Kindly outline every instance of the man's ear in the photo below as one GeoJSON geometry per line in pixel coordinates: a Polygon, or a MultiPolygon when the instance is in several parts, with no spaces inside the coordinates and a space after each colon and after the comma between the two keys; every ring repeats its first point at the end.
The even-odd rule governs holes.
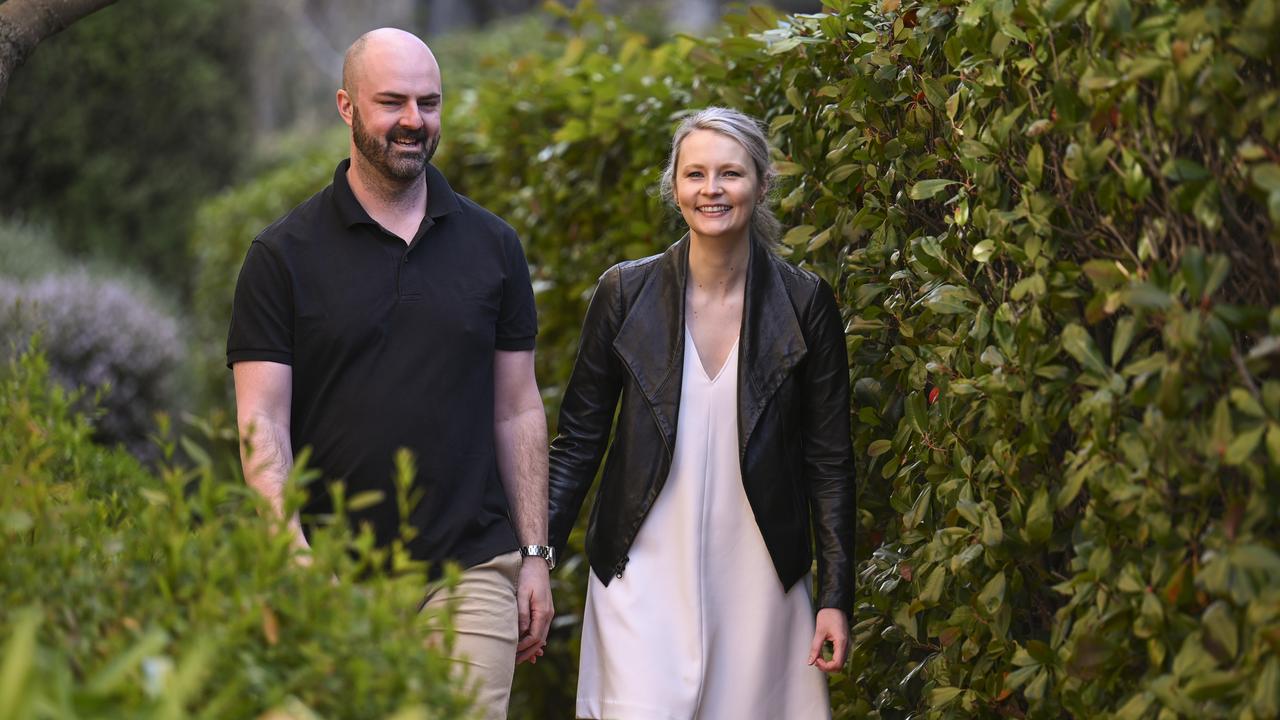
{"type": "Polygon", "coordinates": [[[346,90],[339,88],[336,94],[336,102],[339,114],[347,125],[351,127],[353,120],[353,99],[346,90]]]}

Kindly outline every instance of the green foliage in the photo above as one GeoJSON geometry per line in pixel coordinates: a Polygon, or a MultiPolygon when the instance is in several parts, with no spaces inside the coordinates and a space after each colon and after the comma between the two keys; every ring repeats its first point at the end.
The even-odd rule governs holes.
{"type": "MultiPolygon", "coordinates": [[[[232,717],[341,717],[462,718],[466,703],[455,694],[442,653],[424,647],[424,627],[442,619],[415,613],[425,588],[420,573],[353,579],[369,561],[367,535],[352,541],[337,529],[316,535],[312,565],[303,568],[292,559],[286,535],[258,518],[261,502],[237,477],[221,479],[217,467],[202,461],[190,470],[164,462],[154,475],[126,453],[92,444],[87,420],[72,412],[74,397],[48,379],[48,366],[39,355],[27,354],[0,372],[0,623],[0,718],[132,717],[137,718],[232,717]]],[[[286,505],[296,510],[301,494],[292,483],[286,505]]],[[[172,460],[174,442],[160,439],[165,458],[172,460]]],[[[204,457],[197,443],[183,439],[189,454],[204,457]]],[[[293,483],[307,482],[310,474],[300,469],[293,483]]]]}
{"type": "MultiPolygon", "coordinates": [[[[861,556],[852,659],[831,684],[837,717],[1276,717],[1280,709],[1280,549],[1274,507],[1280,499],[1280,260],[1280,95],[1276,80],[1280,14],[1271,0],[1226,5],[1183,0],[1138,4],[1122,0],[830,1],[824,14],[784,16],[762,8],[734,17],[721,38],[653,44],[595,15],[587,2],[566,15],[573,29],[557,58],[516,60],[448,105],[440,164],[458,188],[512,222],[525,240],[540,292],[539,376],[552,413],[570,367],[587,296],[600,272],[616,261],[655,252],[677,238],[681,229],[653,192],[675,122],[683,113],[712,103],[739,107],[766,120],[776,147],[785,255],[831,280],[844,310],[853,370],[861,556]]],[[[582,601],[586,565],[573,556],[556,574],[559,621],[548,656],[517,674],[516,717],[560,716],[570,713],[575,661],[567,654],[582,601]]]]}
{"type": "Polygon", "coordinates": [[[246,52],[240,23],[246,4],[240,1],[211,3],[200,0],[131,0],[97,12],[43,43],[12,80],[0,121],[0,212],[54,225],[69,251],[105,256],[121,263],[144,268],[174,288],[183,286],[188,270],[183,240],[198,200],[229,182],[248,149],[241,139],[248,133],[247,79],[237,71],[246,52]]]}

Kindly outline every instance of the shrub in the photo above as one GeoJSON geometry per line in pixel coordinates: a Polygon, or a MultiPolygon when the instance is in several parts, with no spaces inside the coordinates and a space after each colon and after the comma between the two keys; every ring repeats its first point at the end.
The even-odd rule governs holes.
{"type": "Polygon", "coordinates": [[[100,441],[124,443],[133,452],[143,454],[149,446],[148,437],[154,426],[153,413],[172,408],[176,379],[174,375],[184,351],[176,319],[157,309],[157,299],[144,288],[130,287],[121,280],[99,278],[82,271],[49,275],[23,282],[0,278],[0,332],[11,346],[3,350],[4,358],[23,348],[33,335],[40,334],[54,379],[68,389],[84,388],[91,394],[99,394],[100,415],[95,424],[100,441]]]}
{"type": "MultiPolygon", "coordinates": [[[[316,534],[311,567],[301,567],[292,558],[285,533],[272,532],[256,513],[264,504],[241,481],[222,479],[207,462],[188,470],[164,462],[156,475],[145,470],[129,454],[90,442],[91,425],[73,410],[74,396],[49,379],[49,367],[40,356],[27,354],[0,370],[0,633],[6,643],[0,650],[0,717],[239,717],[459,718],[467,705],[452,689],[443,655],[423,647],[422,624],[441,620],[416,616],[424,579],[417,573],[352,580],[370,559],[367,536],[352,540],[340,528],[316,534]]],[[[290,486],[287,506],[296,510],[307,473],[301,469],[290,486]]],[[[165,439],[164,458],[172,459],[173,443],[165,439]]],[[[199,457],[199,445],[183,441],[199,457]]]]}

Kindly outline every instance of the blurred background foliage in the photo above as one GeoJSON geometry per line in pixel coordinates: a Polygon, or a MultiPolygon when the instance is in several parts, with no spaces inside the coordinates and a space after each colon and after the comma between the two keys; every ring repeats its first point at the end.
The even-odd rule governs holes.
{"type": "MultiPolygon", "coordinates": [[[[783,254],[832,281],[844,310],[853,373],[859,508],[859,574],[853,658],[831,684],[837,718],[961,717],[1274,718],[1280,715],[1280,556],[1275,508],[1280,500],[1280,97],[1280,3],[1271,0],[1225,3],[1200,0],[826,0],[820,13],[739,10],[714,29],[670,35],[661,9],[619,18],[607,4],[547,5],[543,13],[437,39],[448,95],[439,164],[456,187],[512,222],[526,242],[540,311],[539,378],[553,423],[587,300],[599,274],[613,262],[659,251],[680,235],[678,218],[654,193],[672,130],[684,113],[714,102],[748,110],[768,123],[782,180],[774,195],[788,229],[783,254]]],[[[238,482],[222,353],[231,287],[247,245],[256,231],[329,182],[346,137],[327,117],[333,79],[314,97],[281,104],[298,112],[283,128],[252,133],[232,182],[192,195],[172,252],[181,277],[156,280],[182,298],[192,377],[184,407],[200,416],[191,448],[233,486],[238,482]]],[[[580,530],[554,580],[558,616],[547,656],[517,671],[513,718],[568,717],[576,682],[576,639],[586,576],[580,530]]],[[[56,232],[31,206],[12,230],[34,238],[56,232]]],[[[318,62],[292,76],[315,78],[318,62]]],[[[283,84],[304,96],[305,82],[283,84]]]]}

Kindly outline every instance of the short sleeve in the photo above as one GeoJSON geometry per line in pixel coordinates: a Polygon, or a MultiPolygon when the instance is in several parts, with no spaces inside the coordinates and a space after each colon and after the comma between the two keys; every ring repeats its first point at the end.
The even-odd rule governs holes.
{"type": "Polygon", "coordinates": [[[249,248],[236,285],[227,345],[227,364],[229,368],[237,362],[260,360],[292,365],[293,350],[293,296],[288,276],[275,254],[263,242],[255,240],[249,248]]]}
{"type": "Polygon", "coordinates": [[[537,330],[537,318],[533,292],[526,257],[514,230],[504,233],[503,245],[505,268],[501,302],[495,336],[495,349],[505,351],[521,351],[534,349],[537,330]]]}

